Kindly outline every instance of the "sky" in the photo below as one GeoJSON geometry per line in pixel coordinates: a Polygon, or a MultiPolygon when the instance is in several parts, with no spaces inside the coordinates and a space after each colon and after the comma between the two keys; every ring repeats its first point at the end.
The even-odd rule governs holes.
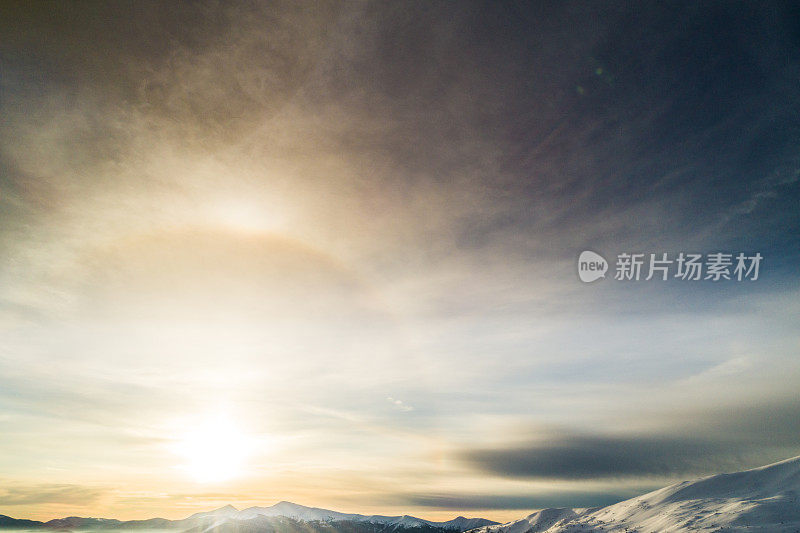
{"type": "Polygon", "coordinates": [[[547,506],[602,506],[681,479],[752,467],[800,454],[800,182],[800,10],[790,2],[142,2],[2,2],[0,14],[0,514],[34,519],[79,516],[180,518],[224,505],[269,505],[282,500],[348,512],[398,514],[445,520],[460,514],[506,521],[547,506]],[[758,280],[615,280],[615,260],[621,253],[683,253],[762,254],[758,280]],[[606,278],[583,284],[576,263],[584,249],[599,253],[610,263],[606,278]]]}

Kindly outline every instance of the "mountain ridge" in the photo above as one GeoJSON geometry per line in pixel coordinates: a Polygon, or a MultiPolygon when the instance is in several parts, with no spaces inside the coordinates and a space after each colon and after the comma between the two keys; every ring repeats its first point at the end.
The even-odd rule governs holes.
{"type": "Polygon", "coordinates": [[[448,521],[440,522],[431,521],[407,515],[398,516],[368,515],[345,513],[314,507],[309,507],[286,501],[282,501],[268,507],[255,506],[240,510],[230,504],[211,511],[198,512],[179,520],[170,520],[159,518],[125,521],[104,518],[72,517],[57,518],[46,522],[13,518],[0,514],[0,528],[5,529],[95,530],[148,529],[154,525],[158,529],[185,531],[206,531],[212,529],[217,533],[228,524],[233,524],[230,528],[240,532],[245,525],[247,530],[254,525],[254,520],[260,520],[266,529],[274,529],[282,524],[277,522],[271,523],[262,519],[277,519],[284,518],[300,523],[340,523],[369,524],[377,527],[367,527],[371,531],[383,528],[392,530],[423,529],[463,532],[477,527],[499,524],[497,522],[481,518],[467,518],[460,516],[448,521]]]}

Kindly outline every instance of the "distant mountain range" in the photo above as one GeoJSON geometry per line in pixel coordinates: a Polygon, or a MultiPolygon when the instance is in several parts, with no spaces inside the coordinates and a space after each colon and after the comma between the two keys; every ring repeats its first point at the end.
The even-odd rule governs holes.
{"type": "Polygon", "coordinates": [[[410,516],[392,516],[349,514],[323,509],[304,506],[284,501],[269,507],[252,507],[241,511],[230,505],[208,512],[197,513],[183,520],[170,520],[159,518],[144,520],[122,521],[111,519],[68,517],[44,522],[16,519],[0,514],[0,529],[37,530],[43,529],[80,531],[129,530],[174,531],[189,533],[390,533],[394,532],[413,533],[456,533],[499,523],[480,518],[467,518],[460,516],[447,522],[434,522],[410,516]]]}
{"type": "Polygon", "coordinates": [[[268,507],[253,507],[241,510],[228,506],[209,512],[195,514],[183,520],[156,519],[129,521],[71,517],[43,522],[15,519],[0,514],[0,528],[31,531],[51,530],[92,531],[130,531],[176,533],[458,533],[470,530],[474,533],[563,533],[618,532],[655,533],[693,531],[767,533],[800,533],[800,456],[785,461],[746,471],[712,476],[689,482],[685,481],[641,496],[602,508],[580,509],[559,508],[538,511],[523,519],[501,524],[484,519],[459,517],[445,522],[433,522],[409,516],[392,516],[348,514],[284,502],[268,507]]]}

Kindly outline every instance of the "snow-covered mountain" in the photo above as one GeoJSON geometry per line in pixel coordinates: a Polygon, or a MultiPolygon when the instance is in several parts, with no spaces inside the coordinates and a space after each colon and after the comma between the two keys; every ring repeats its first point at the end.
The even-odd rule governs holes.
{"type": "Polygon", "coordinates": [[[223,507],[209,512],[200,512],[192,515],[185,520],[189,521],[212,518],[215,519],[234,518],[241,512],[232,505],[227,505],[223,507]]]}
{"type": "Polygon", "coordinates": [[[235,518],[242,519],[247,519],[254,518],[258,516],[266,516],[270,517],[281,516],[304,521],[325,521],[348,520],[356,520],[363,517],[362,515],[342,513],[325,509],[309,507],[304,506],[285,501],[282,501],[272,506],[266,507],[252,507],[239,511],[235,518]]]}
{"type": "Polygon", "coordinates": [[[427,526],[458,531],[463,531],[497,523],[492,521],[480,518],[467,518],[460,516],[450,521],[440,522],[429,521],[407,515],[399,516],[367,515],[343,513],[325,509],[303,506],[289,502],[283,501],[269,507],[253,507],[238,511],[230,506],[205,514],[218,516],[225,519],[248,520],[260,517],[285,517],[300,521],[309,522],[313,521],[330,522],[345,521],[360,522],[405,528],[427,526]]]}
{"type": "Polygon", "coordinates": [[[239,510],[230,505],[212,511],[196,513],[182,520],[167,520],[158,518],[147,520],[125,521],[91,518],[71,517],[44,522],[14,519],[0,514],[0,529],[30,530],[49,529],[84,531],[158,530],[167,533],[374,533],[459,533],[472,529],[498,523],[486,519],[458,517],[447,522],[434,522],[406,515],[400,516],[365,515],[343,513],[325,509],[304,506],[284,501],[268,507],[255,507],[239,510]]]}
{"type": "Polygon", "coordinates": [[[586,509],[545,509],[520,520],[503,524],[479,528],[470,533],[547,533],[614,532],[661,533],[687,531],[794,533],[800,531],[800,456],[766,466],[737,473],[716,475],[689,482],[682,482],[635,498],[602,508],[586,509]]]}

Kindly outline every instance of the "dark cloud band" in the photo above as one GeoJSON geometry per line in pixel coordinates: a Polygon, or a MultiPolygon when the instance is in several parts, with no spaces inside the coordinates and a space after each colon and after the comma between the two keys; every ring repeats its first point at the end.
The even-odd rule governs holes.
{"type": "Polygon", "coordinates": [[[530,477],[576,479],[677,474],[707,469],[715,465],[713,458],[725,450],[718,444],[701,440],[686,439],[639,437],[629,438],[589,436],[565,436],[545,443],[532,443],[526,446],[498,449],[486,449],[472,450],[463,454],[465,459],[482,470],[511,477],[530,477]]]}

